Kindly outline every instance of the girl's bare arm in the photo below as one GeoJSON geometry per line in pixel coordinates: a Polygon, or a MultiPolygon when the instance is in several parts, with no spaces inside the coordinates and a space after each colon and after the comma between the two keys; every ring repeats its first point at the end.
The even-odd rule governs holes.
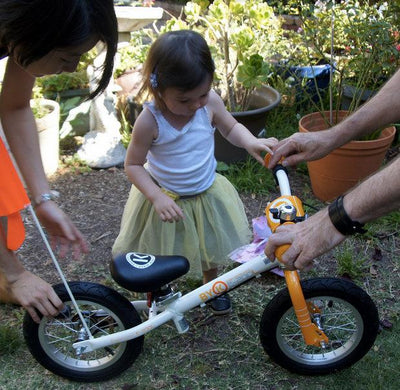
{"type": "Polygon", "coordinates": [[[264,166],[263,153],[270,153],[271,149],[270,148],[278,142],[276,138],[257,138],[243,125],[236,121],[236,120],[227,110],[222,100],[214,91],[210,91],[209,102],[207,106],[213,115],[212,119],[213,123],[227,140],[234,145],[243,148],[258,161],[264,166]]]}
{"type": "Polygon", "coordinates": [[[145,109],[139,116],[136,121],[132,134],[132,138],[127,151],[127,155],[125,161],[125,170],[129,179],[144,195],[153,205],[160,218],[165,222],[172,222],[180,220],[184,217],[182,210],[170,197],[166,195],[154,181],[144,167],[146,161],[146,157],[157,131],[157,125],[152,115],[149,110],[145,109]]]}

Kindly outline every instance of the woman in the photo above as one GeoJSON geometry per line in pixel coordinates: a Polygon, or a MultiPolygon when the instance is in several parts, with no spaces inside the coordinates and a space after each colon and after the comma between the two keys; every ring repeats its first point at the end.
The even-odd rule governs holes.
{"type": "MultiPolygon", "coordinates": [[[[3,129],[12,152],[29,191],[32,203],[40,220],[50,237],[53,248],[58,247],[60,256],[65,255],[71,244],[75,256],[88,251],[88,246],[82,235],[71,221],[53,201],[50,189],[42,165],[35,122],[30,106],[30,100],[35,78],[44,75],[75,71],[81,56],[92,48],[101,40],[106,46],[106,53],[102,75],[95,90],[91,93],[90,98],[95,97],[105,89],[112,75],[114,57],[119,39],[113,0],[1,0],[0,5],[0,58],[8,57],[0,98],[0,116],[3,129]]],[[[63,305],[49,284],[26,270],[17,258],[16,254],[7,248],[4,238],[5,217],[1,217],[2,237],[0,241],[0,299],[24,306],[35,321],[39,321],[37,310],[44,316],[55,316],[63,305]]]]}

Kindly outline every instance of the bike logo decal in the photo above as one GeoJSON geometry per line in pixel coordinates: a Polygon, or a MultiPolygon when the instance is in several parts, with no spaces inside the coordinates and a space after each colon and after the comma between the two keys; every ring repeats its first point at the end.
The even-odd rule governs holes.
{"type": "Polygon", "coordinates": [[[155,256],[148,254],[143,254],[134,252],[130,252],[126,254],[126,259],[129,264],[134,267],[140,269],[148,268],[149,267],[153,264],[155,260],[155,256]]]}
{"type": "Polygon", "coordinates": [[[228,287],[226,283],[221,281],[217,281],[212,287],[212,291],[217,295],[222,293],[228,290],[228,287]]]}
{"type": "Polygon", "coordinates": [[[206,301],[215,296],[216,296],[220,295],[226,291],[228,291],[228,286],[225,282],[221,281],[217,281],[212,285],[211,289],[203,292],[199,294],[200,299],[205,302],[206,301]]]}

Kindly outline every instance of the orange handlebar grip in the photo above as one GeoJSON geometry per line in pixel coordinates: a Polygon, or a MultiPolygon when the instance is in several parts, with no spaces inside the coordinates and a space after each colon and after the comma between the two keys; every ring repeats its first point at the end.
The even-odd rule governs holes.
{"type": "Polygon", "coordinates": [[[264,161],[266,168],[269,164],[269,162],[271,157],[270,153],[267,153],[264,157],[264,161]]]}
{"type": "Polygon", "coordinates": [[[280,261],[281,261],[282,255],[289,249],[290,245],[291,244],[285,244],[278,247],[275,252],[275,257],[280,261]]]}
{"type": "MultiPolygon", "coordinates": [[[[271,155],[272,154],[268,153],[264,156],[264,162],[266,167],[268,167],[270,159],[271,159],[271,155]]],[[[284,157],[283,157],[279,160],[278,164],[281,164],[284,159],[284,157]]]]}

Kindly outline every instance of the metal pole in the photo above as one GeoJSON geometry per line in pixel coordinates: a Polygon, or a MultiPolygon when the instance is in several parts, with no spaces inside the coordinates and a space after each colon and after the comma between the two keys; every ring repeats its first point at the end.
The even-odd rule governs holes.
{"type": "Polygon", "coordinates": [[[39,231],[48,251],[57,270],[65,287],[73,305],[78,314],[84,328],[88,335],[91,340],[93,337],[85,320],[84,319],[82,314],[78,306],[70,288],[64,275],[58,262],[50,245],[41,225],[31,204],[29,203],[28,208],[39,231]]]}

